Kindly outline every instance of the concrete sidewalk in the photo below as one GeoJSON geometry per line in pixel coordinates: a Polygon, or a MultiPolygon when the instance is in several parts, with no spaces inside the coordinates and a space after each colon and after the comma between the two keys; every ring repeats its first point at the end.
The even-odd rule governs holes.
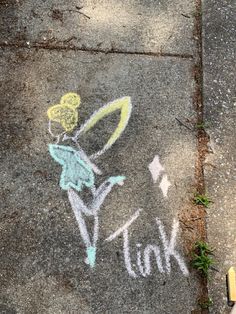
{"type": "MultiPolygon", "coordinates": [[[[205,237],[204,215],[200,217],[201,208],[192,206],[192,198],[203,178],[197,168],[202,167],[198,149],[199,145],[196,126],[200,118],[201,98],[195,98],[199,91],[199,82],[196,78],[196,69],[200,70],[201,55],[199,29],[200,8],[194,1],[186,0],[160,1],[76,1],[20,1],[4,1],[0,4],[1,28],[0,42],[1,52],[0,68],[1,94],[1,196],[3,203],[0,209],[0,239],[1,243],[0,274],[1,297],[0,310],[9,313],[200,313],[199,299],[207,298],[202,281],[190,265],[190,251],[194,241],[205,237]],[[58,145],[51,145],[51,157],[48,148],[48,144],[56,144],[48,129],[47,109],[59,103],[64,106],[63,112],[79,122],[71,134],[83,124],[87,127],[79,141],[79,147],[70,139],[65,140],[61,135],[58,145]],[[109,191],[101,202],[99,216],[91,210],[96,194],[89,183],[81,190],[78,175],[78,167],[90,175],[90,181],[96,171],[95,164],[103,173],[95,176],[95,188],[106,182],[100,192],[109,191]],[[70,97],[69,91],[80,95],[81,102],[76,108],[63,102],[62,96],[70,97]],[[105,105],[124,96],[131,97],[132,108],[127,97],[119,108],[122,113],[113,110],[115,104],[105,105]],[[72,202],[71,193],[75,193],[76,205],[72,202]],[[61,182],[73,184],[73,190],[61,182]],[[71,163],[78,166],[71,170],[71,163]],[[101,156],[92,156],[100,151],[101,156]]],[[[65,115],[59,118],[62,127],[65,115]]]]}
{"type": "Polygon", "coordinates": [[[227,305],[225,279],[225,275],[231,266],[236,266],[236,220],[235,216],[236,210],[235,182],[236,176],[236,163],[235,159],[236,153],[235,136],[236,128],[236,95],[235,74],[236,70],[235,59],[235,51],[236,31],[235,14],[236,4],[232,1],[223,1],[220,3],[217,1],[205,1],[203,8],[203,49],[204,87],[205,123],[210,137],[209,146],[209,151],[205,163],[205,176],[207,192],[209,196],[214,202],[208,210],[207,228],[208,234],[208,240],[215,249],[215,255],[217,272],[213,272],[209,281],[209,293],[214,302],[211,313],[229,313],[230,309],[227,305]]]}

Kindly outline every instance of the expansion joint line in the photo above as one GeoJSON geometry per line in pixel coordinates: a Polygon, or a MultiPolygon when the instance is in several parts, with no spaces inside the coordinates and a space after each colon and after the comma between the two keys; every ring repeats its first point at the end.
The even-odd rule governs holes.
{"type": "MultiPolygon", "coordinates": [[[[209,138],[204,128],[204,112],[203,89],[203,54],[202,31],[202,0],[196,0],[196,7],[195,24],[194,37],[198,40],[196,41],[197,49],[197,53],[195,58],[194,67],[195,92],[193,100],[194,105],[196,109],[198,130],[197,135],[197,147],[198,153],[196,163],[195,171],[196,185],[196,189],[197,193],[201,194],[205,194],[204,166],[205,159],[208,152],[208,142],[209,138]]],[[[195,231],[195,240],[200,240],[207,241],[206,216],[206,211],[201,207],[203,206],[198,206],[197,211],[197,216],[202,220],[196,224],[195,231]]],[[[200,281],[200,290],[197,299],[201,302],[208,300],[208,282],[207,278],[202,278],[200,281]]]]}
{"type": "Polygon", "coordinates": [[[166,53],[162,52],[130,51],[126,51],[115,48],[109,49],[93,48],[83,47],[79,47],[72,45],[65,45],[65,43],[61,42],[56,43],[38,42],[31,42],[33,43],[27,42],[0,42],[0,48],[29,48],[27,49],[33,48],[49,50],[56,50],[77,51],[93,53],[114,54],[136,55],[158,57],[166,57],[184,59],[188,59],[192,60],[194,55],[190,54],[166,53]]]}

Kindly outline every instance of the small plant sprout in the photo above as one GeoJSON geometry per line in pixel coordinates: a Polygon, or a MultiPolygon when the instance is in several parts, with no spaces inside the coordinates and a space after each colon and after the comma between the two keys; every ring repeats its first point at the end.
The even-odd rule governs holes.
{"type": "Polygon", "coordinates": [[[209,245],[209,244],[203,241],[197,241],[195,244],[193,251],[193,255],[192,264],[193,268],[194,268],[201,272],[201,273],[204,277],[208,277],[208,274],[209,270],[215,262],[213,256],[213,250],[209,245]]]}
{"type": "Polygon", "coordinates": [[[201,130],[205,129],[209,127],[209,122],[198,122],[197,124],[196,122],[195,128],[197,129],[201,129],[201,130]]]}
{"type": "Polygon", "coordinates": [[[212,203],[212,200],[208,199],[210,198],[205,195],[197,194],[196,194],[193,200],[196,205],[202,205],[206,207],[209,207],[210,203],[212,203]]]}
{"type": "Polygon", "coordinates": [[[199,305],[202,309],[209,309],[209,307],[213,305],[213,303],[212,299],[208,297],[209,298],[205,301],[200,301],[200,299],[198,303],[199,305]]]}
{"type": "Polygon", "coordinates": [[[206,125],[203,123],[197,123],[196,126],[197,129],[205,129],[206,125]]]}

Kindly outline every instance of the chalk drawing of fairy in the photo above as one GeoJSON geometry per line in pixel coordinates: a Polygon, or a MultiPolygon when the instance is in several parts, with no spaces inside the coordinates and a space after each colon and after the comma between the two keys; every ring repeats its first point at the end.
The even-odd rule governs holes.
{"type": "Polygon", "coordinates": [[[49,144],[49,152],[53,159],[62,166],[62,170],[60,180],[60,187],[68,192],[68,198],[77,221],[82,239],[86,249],[86,262],[92,269],[95,265],[96,261],[96,254],[99,231],[99,212],[102,205],[107,196],[115,185],[122,185],[126,176],[113,176],[108,178],[97,188],[95,184],[95,175],[101,175],[101,170],[95,165],[94,161],[111,147],[121,135],[128,123],[132,108],[130,97],[124,97],[113,101],[105,105],[93,113],[87,121],[77,129],[78,121],[78,108],[80,104],[80,95],[71,92],[66,94],[61,98],[60,103],[52,106],[48,109],[47,113],[49,120],[49,131],[52,136],[57,138],[57,144],[49,144]],[[94,127],[98,121],[118,110],[120,111],[120,119],[117,127],[103,148],[95,154],[88,156],[81,147],[79,143],[80,136],[84,134],[94,127]],[[80,197],[80,193],[85,187],[91,190],[92,197],[92,201],[88,204],[80,197]],[[59,135],[54,135],[51,129],[53,123],[59,123],[65,131],[59,135]],[[94,224],[92,234],[89,233],[86,223],[86,216],[92,216],[94,220],[94,224]],[[68,145],[61,145],[66,140],[71,140],[76,147],[76,149],[68,145]]]}

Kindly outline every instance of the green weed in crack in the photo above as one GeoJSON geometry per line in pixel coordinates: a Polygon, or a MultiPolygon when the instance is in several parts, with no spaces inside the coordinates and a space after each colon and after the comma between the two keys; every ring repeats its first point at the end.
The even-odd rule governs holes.
{"type": "Polygon", "coordinates": [[[213,250],[209,245],[208,243],[201,241],[197,241],[195,244],[193,251],[192,267],[200,272],[203,276],[208,278],[209,276],[209,271],[215,263],[215,261],[213,255],[213,250]]]}
{"type": "Polygon", "coordinates": [[[199,194],[196,194],[193,200],[196,205],[203,205],[205,207],[209,207],[210,203],[212,203],[212,199],[211,201],[210,198],[208,196],[199,194]]]}
{"type": "Polygon", "coordinates": [[[205,301],[199,301],[198,303],[202,310],[203,309],[209,309],[209,306],[210,308],[213,304],[213,303],[212,299],[208,297],[209,298],[205,301]]]}

